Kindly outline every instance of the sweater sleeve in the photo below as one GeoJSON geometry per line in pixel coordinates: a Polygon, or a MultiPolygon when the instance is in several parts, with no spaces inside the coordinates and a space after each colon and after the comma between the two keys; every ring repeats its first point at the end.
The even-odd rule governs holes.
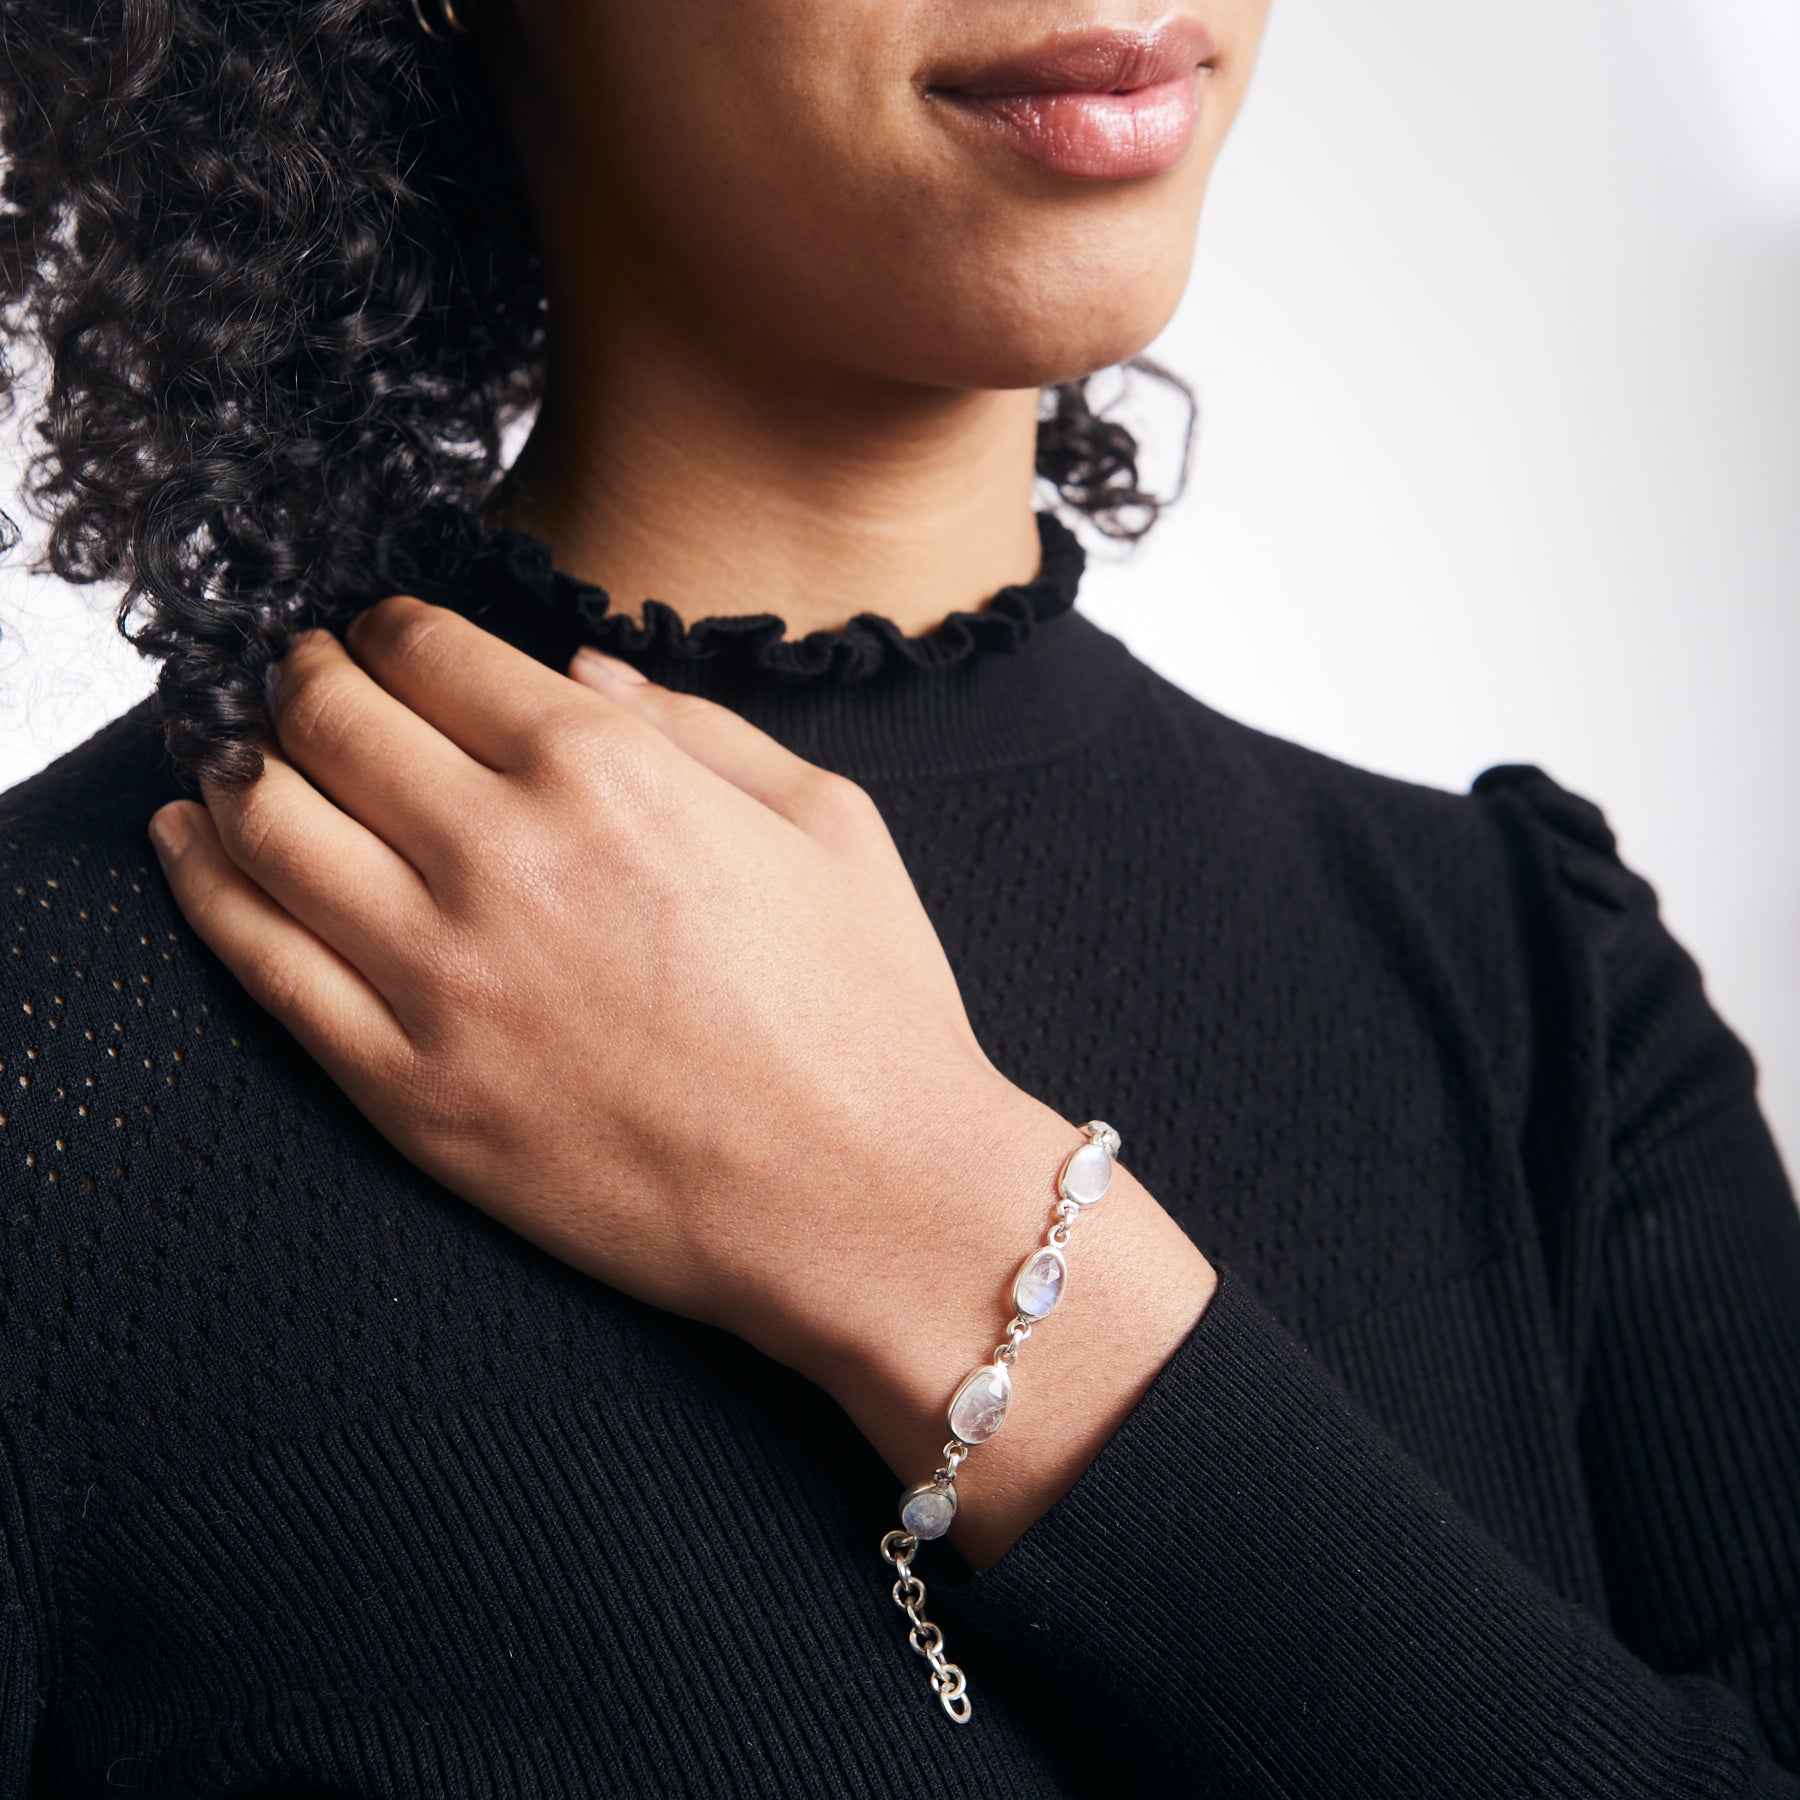
{"type": "MultiPolygon", "coordinates": [[[[1071,1724],[1116,1759],[1122,1790],[1297,1796],[1800,1797],[1800,1213],[1756,1101],[1751,1058],[1702,998],[1697,969],[1657,919],[1654,895],[1594,833],[1599,810],[1551,784],[1523,795],[1542,829],[1572,847],[1563,876],[1589,887],[1598,974],[1609,984],[1604,1033],[1610,1107],[1606,1214],[1581,1281],[1583,1447],[1609,1584],[1610,1623],[1560,1596],[1463,1510],[1269,1311],[1244,1270],[1224,1265],[1210,1306],[1079,1480],[985,1572],[930,1584],[945,1620],[997,1641],[1066,1700],[1071,1724]]],[[[1485,782],[1550,783],[1539,771],[1511,766],[1485,782]]]]}

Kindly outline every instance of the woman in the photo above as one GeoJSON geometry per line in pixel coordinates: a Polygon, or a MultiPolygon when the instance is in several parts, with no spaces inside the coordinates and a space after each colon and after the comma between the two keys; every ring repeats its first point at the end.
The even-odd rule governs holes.
{"type": "Polygon", "coordinates": [[[1376,776],[1246,729],[1162,681],[1075,609],[1083,551],[1031,482],[1122,535],[1146,522],[1129,438],[1085,407],[1080,379],[1149,343],[1179,297],[1207,175],[1248,81],[1264,7],[948,7],[924,0],[139,3],[118,20],[42,3],[9,11],[7,292],[52,354],[39,492],[63,574],[123,582],[161,694],[10,796],[6,1168],[1,1791],[86,1794],[1780,1794],[1800,1791],[1800,1217],[1755,1099],[1755,1072],[1592,803],[1515,764],[1457,796],[1376,776]],[[500,434],[543,384],[530,444],[498,486],[500,434]]]}

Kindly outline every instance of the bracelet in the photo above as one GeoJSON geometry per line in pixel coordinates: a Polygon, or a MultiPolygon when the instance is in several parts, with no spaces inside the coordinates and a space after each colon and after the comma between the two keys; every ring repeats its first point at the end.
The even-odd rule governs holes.
{"type": "Polygon", "coordinates": [[[1067,1283],[1066,1244],[1076,1218],[1107,1195],[1121,1139],[1111,1125],[1092,1119],[1081,1127],[1090,1140],[1071,1151],[1058,1169],[1055,1221],[1015,1276],[1010,1293],[1015,1314],[991,1362],[974,1368],[956,1389],[946,1412],[951,1437],[943,1449],[944,1463],[929,1480],[907,1489],[898,1502],[902,1528],[885,1534],[879,1552],[900,1574],[892,1589],[894,1601],[909,1617],[909,1645],[931,1665],[930,1683],[947,1715],[958,1724],[967,1723],[973,1712],[962,1669],[944,1657],[942,1629],[922,1615],[926,1587],[910,1566],[922,1541],[945,1536],[957,1514],[956,1472],[972,1449],[994,1437],[1003,1426],[1012,1392],[1012,1368],[1019,1346],[1062,1299],[1067,1283]]]}

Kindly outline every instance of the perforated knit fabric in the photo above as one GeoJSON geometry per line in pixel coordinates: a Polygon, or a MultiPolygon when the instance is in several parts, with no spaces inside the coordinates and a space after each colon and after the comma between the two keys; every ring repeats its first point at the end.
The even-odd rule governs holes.
{"type": "MultiPolygon", "coordinates": [[[[880,620],[790,647],[764,625],[651,617],[641,639],[532,541],[443,518],[412,583],[552,661],[594,634],[670,685],[711,694],[876,796],[998,1067],[1065,1118],[1114,1122],[1127,1164],[1223,1271],[1212,1305],[1076,1484],[979,1577],[937,1543],[918,1562],[977,1704],[966,1729],[935,1708],[876,1551],[899,1484],[824,1393],[727,1336],[637,1304],[560,1265],[411,1170],[238,988],[185,927],[147,850],[145,820],[176,789],[140,708],[0,803],[0,1796],[747,1796],[1704,1796],[1800,1793],[1800,1216],[1755,1098],[1755,1070],[1594,806],[1530,765],[1499,765],[1456,794],[1363,771],[1240,725],[1158,677],[1076,608],[1080,546],[1046,514],[1044,573],[927,647],[880,620]]],[[[970,1320],[972,1361],[995,1322],[970,1320]]]]}

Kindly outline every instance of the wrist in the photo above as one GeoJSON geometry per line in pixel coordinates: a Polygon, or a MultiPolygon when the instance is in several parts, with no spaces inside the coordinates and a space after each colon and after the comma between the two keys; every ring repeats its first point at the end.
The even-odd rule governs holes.
{"type": "Polygon", "coordinates": [[[805,1374],[834,1395],[851,1384],[895,1392],[910,1383],[928,1391],[932,1376],[920,1372],[921,1351],[939,1345],[947,1367],[1006,1324],[1003,1301],[1018,1266],[1051,1221],[1058,1197],[1054,1179],[1064,1157],[1087,1140],[1078,1127],[1010,1083],[966,1089],[967,1104],[939,1114],[943,1127],[912,1142],[916,1155],[894,1158],[878,1207],[879,1262],[845,1305],[815,1317],[816,1341],[805,1374]]]}
{"type": "MultiPolygon", "coordinates": [[[[953,1224],[922,1230],[904,1207],[895,1214],[897,1255],[839,1330],[821,1339],[805,1372],[842,1405],[904,1486],[926,1479],[942,1458],[949,1398],[972,1368],[992,1360],[1010,1319],[1012,1279],[1054,1219],[1057,1174],[1069,1152],[1088,1141],[1081,1129],[1016,1089],[963,1152],[948,1183],[961,1201],[953,1224]]],[[[950,1538],[976,1568],[991,1562],[1075,1481],[1195,1324],[1218,1285],[1215,1270],[1176,1222],[1120,1161],[1105,1200],[1080,1215],[1067,1247],[1068,1287],[1056,1309],[1019,1348],[1006,1424],[967,1464],[961,1480],[969,1504],[959,1509],[950,1538]]]]}
{"type": "Polygon", "coordinates": [[[983,1269],[1016,1245],[1022,1258],[1035,1221],[1054,1205],[1053,1175],[1061,1158],[1085,1140],[1079,1130],[990,1068],[958,1077],[949,1098],[895,1106],[895,1120],[866,1152],[833,1156],[808,1207],[805,1243],[784,1259],[786,1278],[759,1286],[743,1315],[715,1320],[834,1395],[849,1383],[880,1382],[886,1359],[900,1372],[905,1345],[924,1334],[935,1338],[993,1313],[997,1289],[983,1269]]]}

